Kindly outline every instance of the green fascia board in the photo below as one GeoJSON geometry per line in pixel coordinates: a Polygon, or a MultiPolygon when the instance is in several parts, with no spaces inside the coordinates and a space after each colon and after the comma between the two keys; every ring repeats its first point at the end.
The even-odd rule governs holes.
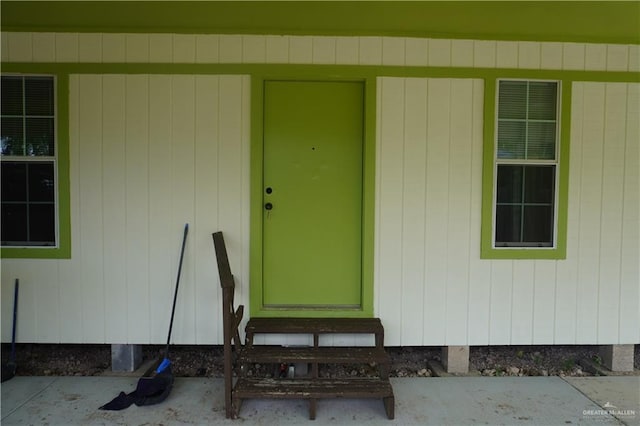
{"type": "MultiPolygon", "coordinates": [[[[71,259],[70,180],[69,142],[69,77],[67,73],[61,73],[43,72],[56,75],[57,105],[57,178],[58,200],[58,244],[56,248],[16,247],[1,247],[0,252],[0,258],[71,259]]],[[[11,72],[6,70],[3,66],[3,72],[11,72]]]]}
{"type": "Polygon", "coordinates": [[[163,33],[321,35],[352,36],[397,36],[465,39],[579,42],[640,44],[640,2],[634,1],[362,1],[52,1],[5,1],[0,2],[2,31],[163,33]]]}

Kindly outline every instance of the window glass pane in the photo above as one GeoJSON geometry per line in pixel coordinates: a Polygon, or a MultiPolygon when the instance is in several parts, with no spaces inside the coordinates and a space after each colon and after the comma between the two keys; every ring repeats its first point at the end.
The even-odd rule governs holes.
{"type": "Polygon", "coordinates": [[[53,163],[33,163],[28,166],[28,171],[29,201],[31,202],[54,201],[54,170],[53,163]]]}
{"type": "Polygon", "coordinates": [[[2,201],[4,202],[27,201],[27,180],[26,163],[10,162],[3,162],[1,171],[2,183],[1,181],[2,195],[2,201]]]}
{"type": "Polygon", "coordinates": [[[556,135],[556,122],[528,122],[528,128],[527,159],[540,159],[551,160],[555,159],[556,135]]]}
{"type": "Polygon", "coordinates": [[[527,82],[526,81],[499,81],[498,119],[526,119],[527,82]]]}
{"type": "Polygon", "coordinates": [[[523,223],[523,242],[537,243],[545,245],[550,245],[554,242],[552,241],[553,219],[553,208],[550,206],[524,206],[523,223]]]}
{"type": "Polygon", "coordinates": [[[552,205],[554,201],[555,185],[555,166],[526,166],[524,169],[525,180],[524,203],[542,203],[552,205]]]}
{"type": "Polygon", "coordinates": [[[2,76],[2,108],[1,127],[2,159],[1,177],[2,197],[1,203],[2,209],[1,242],[6,246],[50,246],[56,243],[55,159],[32,158],[34,157],[55,157],[55,111],[54,78],[47,76],[2,76]],[[13,161],[6,156],[22,157],[20,161],[13,161]]]}
{"type": "Polygon", "coordinates": [[[503,159],[521,159],[525,158],[525,148],[526,126],[526,122],[510,121],[498,121],[498,148],[497,157],[503,159]]]}
{"type": "Polygon", "coordinates": [[[497,203],[522,203],[522,182],[523,166],[499,165],[497,171],[497,203]]]}
{"type": "Polygon", "coordinates": [[[27,208],[26,204],[10,204],[2,203],[2,220],[1,225],[2,243],[11,242],[22,242],[26,241],[27,235],[27,208]]]}
{"type": "Polygon", "coordinates": [[[54,156],[54,118],[26,118],[26,155],[35,156],[54,156]]]}
{"type": "Polygon", "coordinates": [[[529,82],[529,109],[528,118],[532,120],[556,120],[557,96],[557,82],[529,82]]]}
{"type": "Polygon", "coordinates": [[[54,112],[54,106],[53,79],[50,77],[30,77],[25,79],[25,109],[26,115],[45,116],[53,116],[54,112]]]}
{"type": "Polygon", "coordinates": [[[496,245],[503,245],[506,243],[516,243],[520,242],[521,210],[521,206],[517,205],[500,205],[496,207],[496,226],[495,237],[496,245]]]}
{"type": "Polygon", "coordinates": [[[1,94],[1,115],[23,115],[23,81],[22,77],[13,77],[7,76],[1,78],[1,86],[0,90],[1,94]]]}
{"type": "Polygon", "coordinates": [[[1,134],[0,138],[2,146],[2,155],[20,156],[24,155],[23,118],[14,118],[2,117],[1,128],[1,134]]]}
{"type": "Polygon", "coordinates": [[[30,204],[29,219],[30,227],[29,231],[30,242],[43,243],[46,245],[55,245],[55,212],[53,204],[30,204]]]}

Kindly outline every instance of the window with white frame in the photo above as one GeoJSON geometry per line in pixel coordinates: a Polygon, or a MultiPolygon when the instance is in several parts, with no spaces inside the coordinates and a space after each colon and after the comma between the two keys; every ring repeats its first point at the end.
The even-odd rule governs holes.
{"type": "Polygon", "coordinates": [[[497,113],[494,192],[494,247],[553,248],[556,243],[558,160],[559,106],[559,81],[517,80],[499,80],[497,87],[497,113]]]}
{"type": "Polygon", "coordinates": [[[56,150],[55,78],[50,76],[4,75],[1,78],[1,221],[1,238],[3,247],[55,247],[57,243],[56,173],[57,175],[56,150]]]}

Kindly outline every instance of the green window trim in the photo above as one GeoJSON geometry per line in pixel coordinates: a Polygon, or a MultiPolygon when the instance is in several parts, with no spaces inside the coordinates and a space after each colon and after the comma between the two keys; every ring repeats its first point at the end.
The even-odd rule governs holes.
{"type": "Polygon", "coordinates": [[[498,79],[489,77],[485,81],[484,97],[483,162],[481,240],[481,259],[566,259],[567,231],[569,168],[570,138],[571,96],[572,80],[559,80],[561,88],[560,93],[560,107],[559,116],[560,122],[558,158],[558,190],[557,201],[555,246],[538,248],[502,247],[497,248],[493,246],[493,238],[494,228],[493,219],[495,198],[494,187],[494,174],[496,170],[494,162],[496,138],[496,122],[495,118],[497,106],[496,88],[498,79]]]}
{"type": "Polygon", "coordinates": [[[67,73],[47,73],[56,77],[56,124],[57,176],[57,187],[58,193],[57,206],[58,230],[56,247],[1,247],[0,252],[0,258],[49,259],[67,259],[71,256],[70,196],[69,159],[69,78],[67,73]]]}

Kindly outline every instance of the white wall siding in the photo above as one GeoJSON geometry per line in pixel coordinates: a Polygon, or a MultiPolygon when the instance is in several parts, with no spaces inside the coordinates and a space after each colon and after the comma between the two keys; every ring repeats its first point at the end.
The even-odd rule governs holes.
{"type": "Polygon", "coordinates": [[[596,44],[590,43],[534,42],[436,39],[369,36],[357,37],[252,35],[82,33],[50,33],[2,32],[2,62],[67,62],[112,63],[255,63],[321,64],[456,67],[586,70],[591,71],[640,71],[638,45],[596,44]]]}
{"type": "Polygon", "coordinates": [[[572,128],[570,198],[578,211],[575,222],[569,221],[569,234],[572,241],[577,241],[576,294],[576,309],[574,323],[577,341],[592,340],[595,329],[598,343],[640,342],[640,299],[639,248],[640,234],[638,229],[640,196],[638,173],[640,166],[639,148],[640,144],[640,84],[608,83],[573,83],[574,94],[572,128]]]}
{"type": "MultiPolygon", "coordinates": [[[[184,222],[191,223],[174,329],[174,342],[189,344],[218,344],[222,342],[219,286],[210,232],[223,229],[237,285],[237,303],[249,304],[249,268],[250,76],[170,74],[158,67],[159,74],[99,74],[99,63],[112,64],[125,73],[132,64],[194,64],[177,72],[198,73],[219,69],[198,64],[312,64],[363,65],[363,74],[391,70],[398,76],[405,67],[456,67],[455,76],[462,76],[463,68],[561,70],[568,79],[591,75],[580,71],[640,72],[640,45],[380,37],[174,34],[3,33],[0,39],[2,63],[62,63],[71,71],[76,64],[90,64],[91,73],[70,75],[70,192],[72,259],[2,259],[1,311],[3,324],[11,324],[14,278],[21,279],[18,341],[26,342],[103,343],[161,343],[165,342],[184,222]]],[[[572,86],[567,245],[566,260],[480,260],[484,89],[483,79],[379,77],[377,87],[374,312],[385,324],[387,345],[611,344],[640,342],[640,84],[576,82],[572,86]]],[[[365,341],[351,336],[337,336],[333,344],[352,344],[365,341]]],[[[308,344],[308,337],[289,338],[290,344],[308,344]]],[[[2,341],[10,340],[10,327],[2,327],[2,341]]]]}
{"type": "Polygon", "coordinates": [[[620,83],[573,83],[569,200],[568,248],[566,260],[481,260],[479,256],[482,161],[483,84],[481,80],[447,79],[380,78],[378,90],[378,137],[376,199],[375,309],[388,330],[386,340],[390,345],[585,344],[637,343],[640,339],[640,290],[638,266],[639,204],[640,85],[620,83]]]}
{"type": "Polygon", "coordinates": [[[478,200],[482,181],[472,178],[472,172],[481,170],[482,122],[482,81],[458,79],[379,78],[377,177],[375,308],[385,324],[388,345],[418,345],[463,344],[468,341],[469,303],[469,276],[472,272],[470,256],[479,256],[479,226],[471,230],[472,223],[479,225],[479,218],[472,210],[472,200],[478,200]],[[471,246],[470,239],[476,232],[478,245],[471,246]]]}
{"type": "MultiPolygon", "coordinates": [[[[222,229],[229,244],[230,257],[239,287],[239,302],[247,303],[248,253],[249,79],[243,76],[73,75],[70,80],[70,156],[71,164],[72,260],[2,260],[2,323],[10,324],[13,277],[21,279],[18,341],[98,343],[162,343],[166,340],[184,223],[191,225],[185,256],[172,340],[177,343],[221,343],[220,296],[211,233],[222,229]]],[[[10,328],[3,328],[3,340],[10,339],[10,328]]]]}

